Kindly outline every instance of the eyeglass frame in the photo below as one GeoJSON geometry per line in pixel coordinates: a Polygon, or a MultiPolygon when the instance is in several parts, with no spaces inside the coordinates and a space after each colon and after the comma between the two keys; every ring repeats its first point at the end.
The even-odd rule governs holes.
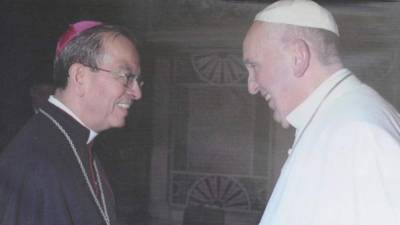
{"type": "Polygon", "coordinates": [[[124,81],[124,87],[129,88],[131,84],[133,84],[134,81],[137,82],[138,86],[141,87],[145,84],[144,83],[141,78],[141,75],[136,74],[129,72],[122,74],[122,72],[118,72],[106,69],[96,66],[95,67],[83,64],[81,65],[83,65],[90,68],[90,69],[95,70],[106,72],[116,77],[126,79],[126,81],[124,81]]]}

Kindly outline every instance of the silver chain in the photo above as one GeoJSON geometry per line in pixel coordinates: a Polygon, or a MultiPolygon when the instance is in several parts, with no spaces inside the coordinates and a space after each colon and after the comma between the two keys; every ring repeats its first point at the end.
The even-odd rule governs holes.
{"type": "Polygon", "coordinates": [[[99,186],[102,203],[103,207],[101,207],[100,203],[89,180],[87,173],[84,167],[81,159],[77,152],[76,148],[70,137],[63,127],[50,115],[46,112],[40,108],[39,107],[39,112],[40,112],[50,119],[57,127],[60,130],[67,140],[76,158],[81,170],[87,184],[93,197],[96,204],[100,211],[103,218],[107,225],[110,225],[110,221],[105,200],[103,188],[100,176],[98,170],[96,162],[94,162],[94,167],[96,175],[96,178],[99,186]]]}
{"type": "Polygon", "coordinates": [[[294,150],[301,139],[306,130],[313,120],[320,108],[327,98],[336,88],[336,87],[346,79],[349,77],[350,77],[351,73],[349,73],[335,84],[328,92],[323,98],[315,110],[310,118],[307,122],[305,126],[302,130],[298,137],[295,141],[291,149],[294,150]]]}

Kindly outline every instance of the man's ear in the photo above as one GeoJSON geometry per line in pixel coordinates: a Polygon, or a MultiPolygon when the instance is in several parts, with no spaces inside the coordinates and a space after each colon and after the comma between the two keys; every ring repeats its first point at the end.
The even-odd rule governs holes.
{"type": "Polygon", "coordinates": [[[310,62],[310,55],[311,57],[309,45],[304,40],[300,39],[297,39],[292,42],[292,50],[294,57],[294,74],[296,77],[300,77],[304,75],[309,66],[310,62]]]}
{"type": "Polygon", "coordinates": [[[75,92],[80,96],[82,96],[85,92],[86,80],[85,75],[87,71],[86,71],[88,68],[79,63],[75,63],[70,66],[68,71],[69,75],[69,83],[72,87],[75,92]]]}

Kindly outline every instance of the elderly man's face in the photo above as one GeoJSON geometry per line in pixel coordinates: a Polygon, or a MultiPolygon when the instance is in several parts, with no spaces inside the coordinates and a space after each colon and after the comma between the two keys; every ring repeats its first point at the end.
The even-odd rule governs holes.
{"type": "Polygon", "coordinates": [[[285,51],[284,46],[280,39],[274,35],[267,35],[267,29],[264,23],[259,22],[255,22],[248,32],[243,45],[243,56],[246,67],[249,73],[248,82],[248,90],[250,94],[255,94],[260,93],[268,103],[269,107],[274,111],[274,119],[278,122],[285,128],[289,127],[286,117],[291,108],[290,103],[291,92],[290,88],[293,82],[291,78],[290,61],[289,53],[285,51]]]}
{"type": "MultiPolygon", "coordinates": [[[[122,127],[125,123],[125,118],[128,114],[128,110],[135,100],[141,99],[141,89],[139,84],[135,82],[126,87],[124,80],[120,77],[113,75],[109,72],[99,70],[93,71],[88,70],[89,73],[93,73],[90,77],[90,83],[85,98],[86,112],[89,117],[88,125],[94,130],[98,132],[113,127],[122,127]]],[[[98,64],[99,68],[111,71],[120,74],[140,74],[139,56],[137,50],[129,40],[122,36],[114,36],[106,34],[104,41],[104,55],[98,64]]]]}

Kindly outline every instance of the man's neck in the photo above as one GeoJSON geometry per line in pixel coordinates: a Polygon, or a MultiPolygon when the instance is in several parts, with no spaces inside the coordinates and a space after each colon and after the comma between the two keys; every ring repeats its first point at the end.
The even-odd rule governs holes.
{"type": "Polygon", "coordinates": [[[71,108],[71,104],[68,104],[68,100],[67,102],[65,97],[64,99],[62,94],[61,96],[60,93],[56,91],[56,92],[54,96],[52,94],[49,98],[49,102],[53,104],[68,114],[81,124],[83,126],[89,129],[90,133],[89,137],[88,142],[92,141],[97,135],[97,132],[96,132],[88,127],[80,118],[74,110],[74,108],[71,108]]]}

